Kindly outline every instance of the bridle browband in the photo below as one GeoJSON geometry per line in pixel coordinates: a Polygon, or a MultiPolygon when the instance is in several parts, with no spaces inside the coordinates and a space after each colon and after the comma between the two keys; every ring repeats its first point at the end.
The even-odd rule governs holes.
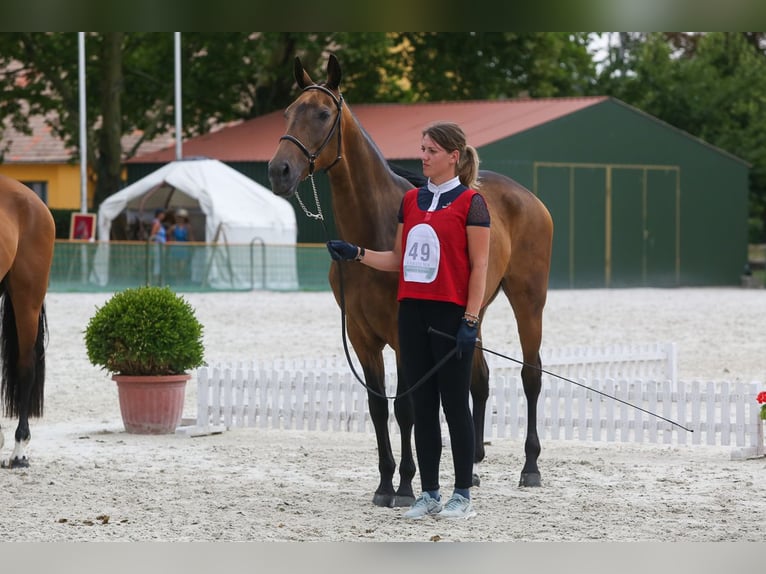
{"type": "Polygon", "coordinates": [[[343,98],[341,94],[337,96],[329,89],[324,86],[317,84],[313,84],[304,88],[303,91],[314,90],[319,90],[329,95],[336,105],[337,113],[335,120],[330,130],[316,152],[311,153],[303,143],[295,137],[289,134],[281,136],[279,141],[286,140],[295,144],[305,156],[309,163],[309,176],[313,175],[315,167],[315,161],[329,142],[336,131],[338,132],[337,143],[337,151],[335,160],[327,167],[323,169],[326,172],[342,159],[341,150],[341,140],[342,132],[340,128],[342,113],[343,98]]]}

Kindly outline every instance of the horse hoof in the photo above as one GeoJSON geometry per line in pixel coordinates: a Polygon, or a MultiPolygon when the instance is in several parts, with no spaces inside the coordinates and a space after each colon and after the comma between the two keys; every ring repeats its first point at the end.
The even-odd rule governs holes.
{"type": "Polygon", "coordinates": [[[472,486],[478,487],[480,484],[481,480],[478,474],[473,474],[472,477],[472,486]]]}
{"type": "Polygon", "coordinates": [[[540,473],[521,473],[519,484],[520,487],[526,486],[527,487],[541,487],[541,478],[540,473]]]}
{"type": "Polygon", "coordinates": [[[393,507],[410,507],[415,501],[414,495],[396,495],[393,507]]]}
{"type": "Polygon", "coordinates": [[[18,458],[10,459],[7,461],[2,461],[0,467],[8,469],[25,468],[29,468],[29,463],[28,458],[24,457],[20,459],[18,458]]]}
{"type": "Polygon", "coordinates": [[[375,493],[373,500],[373,505],[380,507],[387,507],[391,508],[394,507],[396,498],[393,494],[385,494],[375,493]]]}

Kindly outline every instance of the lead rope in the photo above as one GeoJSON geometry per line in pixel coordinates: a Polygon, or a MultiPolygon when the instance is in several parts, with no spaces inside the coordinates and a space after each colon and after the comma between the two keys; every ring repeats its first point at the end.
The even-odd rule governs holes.
{"type": "MultiPolygon", "coordinates": [[[[344,351],[347,362],[356,380],[371,394],[379,398],[396,400],[405,396],[412,392],[426,381],[444,365],[455,353],[458,348],[455,347],[443,357],[420,379],[403,393],[393,396],[389,396],[380,392],[366,384],[355,368],[349,352],[346,330],[346,321],[345,298],[342,262],[338,262],[339,278],[339,294],[341,313],[342,338],[344,351]]],[[[297,188],[295,193],[299,204],[305,215],[312,219],[320,221],[329,242],[330,236],[323,215],[314,178],[313,170],[309,175],[313,191],[317,212],[313,213],[307,208],[301,199],[297,188]]]]}

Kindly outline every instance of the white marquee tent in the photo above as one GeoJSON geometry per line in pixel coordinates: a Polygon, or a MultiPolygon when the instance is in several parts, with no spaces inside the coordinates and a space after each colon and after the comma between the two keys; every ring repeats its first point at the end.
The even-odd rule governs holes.
{"type": "MultiPolygon", "coordinates": [[[[298,287],[295,248],[297,237],[297,225],[294,210],[288,201],[275,195],[268,189],[218,160],[202,158],[173,161],[111,196],[102,203],[98,211],[98,245],[90,280],[104,286],[109,280],[109,251],[112,223],[121,213],[151,220],[156,208],[174,209],[185,208],[191,215],[192,228],[204,229],[206,248],[194,250],[201,256],[192,259],[192,276],[210,287],[224,289],[252,289],[254,273],[258,276],[255,286],[273,289],[294,289],[298,287]]],[[[197,242],[204,239],[196,235],[197,242]]]]}

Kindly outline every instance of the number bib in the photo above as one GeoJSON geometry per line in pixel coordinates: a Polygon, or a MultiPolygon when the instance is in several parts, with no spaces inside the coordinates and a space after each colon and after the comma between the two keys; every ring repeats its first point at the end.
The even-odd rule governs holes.
{"type": "Polygon", "coordinates": [[[413,226],[407,235],[403,259],[403,272],[405,281],[420,283],[432,283],[436,278],[439,267],[440,257],[440,244],[435,230],[428,224],[422,223],[413,226]]]}

